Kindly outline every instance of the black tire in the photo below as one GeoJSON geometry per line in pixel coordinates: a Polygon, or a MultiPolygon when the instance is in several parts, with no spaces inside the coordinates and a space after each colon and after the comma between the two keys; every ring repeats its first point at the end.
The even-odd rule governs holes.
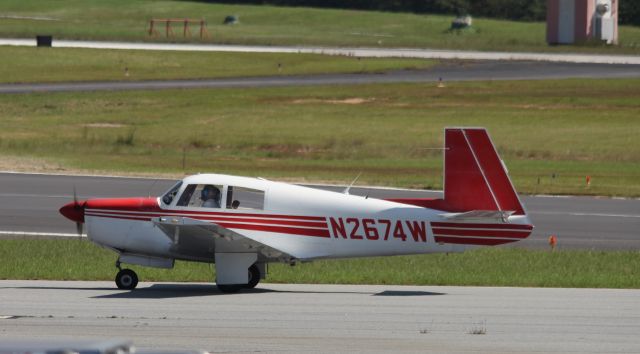
{"type": "Polygon", "coordinates": [[[221,284],[217,284],[218,289],[223,293],[235,293],[239,291],[239,290],[243,288],[243,285],[235,284],[224,284],[226,285],[221,284]]]}
{"type": "Polygon", "coordinates": [[[249,274],[249,280],[248,284],[244,285],[244,288],[251,289],[255,288],[261,280],[261,276],[260,271],[257,265],[253,264],[248,270],[249,274]]]}
{"type": "Polygon", "coordinates": [[[118,272],[115,279],[116,284],[119,289],[127,290],[131,290],[135,289],[138,283],[138,277],[136,273],[132,270],[128,269],[123,269],[118,272]]]}

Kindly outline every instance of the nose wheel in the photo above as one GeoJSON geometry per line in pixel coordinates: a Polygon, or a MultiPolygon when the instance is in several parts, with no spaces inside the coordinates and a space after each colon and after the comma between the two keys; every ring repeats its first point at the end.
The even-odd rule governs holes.
{"type": "Polygon", "coordinates": [[[133,270],[129,269],[121,269],[117,274],[115,278],[116,284],[119,289],[127,290],[131,290],[135,289],[138,283],[138,276],[133,270]]]}

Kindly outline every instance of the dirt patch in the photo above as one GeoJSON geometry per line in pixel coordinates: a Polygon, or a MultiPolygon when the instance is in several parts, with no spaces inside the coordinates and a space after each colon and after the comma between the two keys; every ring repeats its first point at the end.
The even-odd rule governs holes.
{"type": "Polygon", "coordinates": [[[60,165],[41,159],[30,157],[6,156],[0,156],[0,170],[4,171],[27,172],[41,173],[50,172],[66,172],[67,170],[60,165]]]}
{"type": "Polygon", "coordinates": [[[290,156],[304,156],[316,153],[322,152],[323,150],[312,147],[308,145],[298,144],[293,143],[291,144],[263,144],[258,146],[257,149],[260,151],[266,152],[271,157],[277,156],[281,157],[290,156]]]}
{"type": "Polygon", "coordinates": [[[180,179],[184,177],[185,173],[148,173],[130,172],[114,171],[88,170],[65,167],[57,163],[41,159],[31,157],[11,156],[0,156],[0,171],[12,172],[35,173],[42,173],[72,175],[81,175],[85,176],[89,175],[102,176],[106,175],[111,176],[134,177],[161,178],[180,179]]]}
{"type": "Polygon", "coordinates": [[[84,127],[93,128],[119,128],[126,127],[126,125],[117,123],[89,123],[83,125],[84,127]]]}
{"type": "Polygon", "coordinates": [[[352,97],[354,98],[336,99],[315,99],[317,98],[309,99],[300,99],[294,100],[291,102],[295,104],[318,103],[341,104],[355,105],[362,104],[374,101],[374,98],[368,98],[352,97]]]}

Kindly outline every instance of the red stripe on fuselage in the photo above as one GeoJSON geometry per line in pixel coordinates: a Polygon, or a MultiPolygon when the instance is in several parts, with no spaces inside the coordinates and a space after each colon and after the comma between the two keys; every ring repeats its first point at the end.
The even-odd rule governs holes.
{"type": "Polygon", "coordinates": [[[131,220],[146,221],[150,221],[150,218],[146,217],[137,217],[108,215],[89,213],[85,213],[86,216],[100,217],[111,218],[120,219],[131,220]]]}
{"type": "Polygon", "coordinates": [[[492,230],[464,229],[451,229],[433,228],[432,230],[434,234],[438,235],[457,236],[468,236],[491,237],[497,237],[520,238],[525,238],[530,235],[530,231],[526,230],[522,231],[492,230]]]}
{"type": "Polygon", "coordinates": [[[503,244],[517,241],[519,240],[492,238],[493,239],[481,238],[463,238],[453,237],[439,236],[435,236],[435,242],[438,243],[463,244],[466,245],[480,245],[491,246],[503,244]]]}
{"type": "MultiPolygon", "coordinates": [[[[238,222],[244,222],[244,220],[234,219],[230,219],[237,222],[215,222],[219,226],[231,229],[249,230],[270,232],[303,236],[308,236],[329,238],[330,236],[328,229],[326,228],[326,224],[324,224],[324,228],[310,228],[292,227],[273,225],[247,224],[239,223],[238,222]]],[[[151,221],[152,216],[136,214],[130,214],[122,215],[118,213],[96,212],[86,212],[87,217],[88,216],[110,218],[141,221],[151,221]]],[[[210,218],[196,217],[195,219],[201,220],[210,218]]]]}
{"type": "Polygon", "coordinates": [[[464,228],[489,229],[510,229],[514,230],[516,229],[529,230],[533,230],[533,225],[515,224],[496,224],[464,223],[438,222],[431,222],[431,227],[441,227],[464,228]]]}
{"type": "Polygon", "coordinates": [[[301,221],[287,220],[276,220],[272,218],[242,218],[245,214],[235,213],[237,214],[225,213],[220,214],[224,216],[215,216],[208,214],[176,214],[172,212],[162,213],[153,212],[153,213],[146,212],[142,213],[137,213],[117,211],[107,210],[96,210],[92,209],[87,212],[115,215],[142,217],[142,216],[149,217],[185,216],[200,220],[238,222],[269,224],[307,227],[324,228],[328,227],[326,222],[301,221]]]}
{"type": "Polygon", "coordinates": [[[233,229],[238,229],[270,232],[290,234],[308,236],[320,237],[324,237],[329,238],[330,236],[328,229],[309,229],[288,227],[265,225],[243,224],[231,223],[217,223],[216,224],[226,228],[233,229]]]}
{"type": "Polygon", "coordinates": [[[324,217],[313,216],[295,215],[270,214],[252,213],[240,213],[205,211],[182,210],[168,209],[162,209],[158,203],[157,198],[107,198],[103,199],[91,199],[86,201],[85,208],[95,210],[108,210],[119,211],[167,213],[184,214],[193,214],[209,216],[236,216],[281,219],[302,220],[311,221],[325,221],[324,217]]]}
{"type": "Polygon", "coordinates": [[[192,211],[182,210],[160,209],[159,207],[158,212],[166,212],[180,214],[195,214],[209,216],[233,216],[256,217],[272,219],[286,219],[297,220],[320,221],[325,221],[324,217],[293,215],[270,214],[248,213],[241,213],[219,212],[208,212],[192,211]]]}

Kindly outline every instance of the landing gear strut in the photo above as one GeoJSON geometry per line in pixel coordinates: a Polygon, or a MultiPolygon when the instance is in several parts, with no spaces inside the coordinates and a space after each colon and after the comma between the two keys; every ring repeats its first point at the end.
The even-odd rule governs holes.
{"type": "Polygon", "coordinates": [[[256,287],[259,282],[261,278],[260,270],[256,264],[254,264],[248,268],[248,279],[249,279],[247,284],[216,284],[219,290],[224,293],[233,293],[237,292],[242,289],[252,289],[256,287]]]}
{"type": "Polygon", "coordinates": [[[135,289],[138,283],[138,276],[133,270],[129,269],[121,269],[120,263],[119,259],[116,263],[116,266],[119,270],[115,278],[116,285],[120,289],[127,290],[131,290],[135,289]]]}

